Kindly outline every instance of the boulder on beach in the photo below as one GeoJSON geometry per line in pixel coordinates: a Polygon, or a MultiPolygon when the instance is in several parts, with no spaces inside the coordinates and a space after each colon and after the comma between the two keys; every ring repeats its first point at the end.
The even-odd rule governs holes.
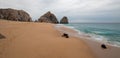
{"type": "Polygon", "coordinates": [[[53,14],[49,11],[48,12],[41,16],[38,20],[40,22],[53,23],[57,24],[58,23],[59,23],[55,15],[53,14]]]}
{"type": "Polygon", "coordinates": [[[60,24],[68,24],[69,22],[68,23],[68,19],[65,15],[60,21],[60,24]]]}
{"type": "Polygon", "coordinates": [[[7,9],[0,9],[0,19],[3,19],[15,21],[24,21],[28,22],[32,21],[30,15],[26,12],[23,10],[18,10],[9,8],[7,9]]]}

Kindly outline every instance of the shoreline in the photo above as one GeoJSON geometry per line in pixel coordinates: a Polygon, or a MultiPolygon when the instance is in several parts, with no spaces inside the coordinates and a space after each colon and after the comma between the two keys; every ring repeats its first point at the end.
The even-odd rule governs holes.
{"type": "Polygon", "coordinates": [[[76,37],[84,41],[91,49],[98,58],[115,58],[113,57],[118,58],[120,57],[119,53],[120,55],[120,47],[118,47],[111,45],[107,43],[106,45],[106,43],[95,40],[91,39],[88,39],[89,36],[84,36],[83,34],[83,37],[82,37],[77,34],[79,32],[76,32],[76,36],[75,33],[71,33],[77,31],[75,30],[71,28],[69,28],[63,25],[64,26],[60,25],[62,26],[57,26],[56,29],[57,29],[61,32],[70,34],[70,36],[72,36],[76,37]],[[107,46],[107,49],[103,49],[102,50],[101,45],[104,44],[107,46]],[[68,30],[68,29],[72,31],[73,32],[68,31],[67,33],[65,30],[65,29],[68,30]],[[60,31],[60,29],[61,29],[61,30],[60,31]],[[63,29],[63,30],[62,31],[62,29],[63,29]],[[74,34],[75,35],[73,35],[73,34],[74,34]]]}

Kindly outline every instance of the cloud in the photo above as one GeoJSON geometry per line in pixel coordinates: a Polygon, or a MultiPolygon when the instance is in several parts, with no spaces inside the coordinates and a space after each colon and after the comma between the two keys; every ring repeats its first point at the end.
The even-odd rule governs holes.
{"type": "Polygon", "coordinates": [[[77,22],[75,21],[80,22],[100,22],[98,21],[102,22],[106,21],[107,22],[120,22],[120,0],[1,0],[0,4],[0,8],[7,8],[22,9],[26,11],[32,16],[33,20],[37,19],[42,15],[48,11],[50,11],[54,13],[55,13],[55,15],[59,18],[57,19],[61,19],[64,16],[68,16],[68,18],[69,18],[71,22],[77,22]]]}

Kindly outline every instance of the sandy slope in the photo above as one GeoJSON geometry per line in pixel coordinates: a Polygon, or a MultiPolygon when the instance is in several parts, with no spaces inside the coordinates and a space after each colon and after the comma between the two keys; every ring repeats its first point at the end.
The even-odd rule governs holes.
{"type": "Polygon", "coordinates": [[[0,20],[0,33],[6,37],[5,39],[0,39],[0,58],[95,58],[95,57],[92,53],[88,46],[81,40],[73,37],[67,38],[69,39],[61,37],[61,34],[56,30],[54,28],[52,24],[41,23],[37,23],[21,22],[15,22],[0,20]]]}

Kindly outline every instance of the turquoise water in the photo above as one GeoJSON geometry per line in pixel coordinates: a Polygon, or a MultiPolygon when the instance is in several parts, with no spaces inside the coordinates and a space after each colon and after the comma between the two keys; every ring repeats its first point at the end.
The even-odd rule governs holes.
{"type": "MultiPolygon", "coordinates": [[[[69,24],[65,24],[66,26],[73,27],[75,29],[79,30],[79,31],[84,33],[87,34],[93,35],[97,37],[99,36],[103,37],[98,39],[101,40],[99,39],[103,40],[106,39],[109,43],[113,44],[118,45],[120,46],[120,23],[103,23],[105,24],[101,23],[103,24],[99,23],[73,23],[69,24]]],[[[97,39],[97,38],[96,37],[96,39],[97,39]]]]}

